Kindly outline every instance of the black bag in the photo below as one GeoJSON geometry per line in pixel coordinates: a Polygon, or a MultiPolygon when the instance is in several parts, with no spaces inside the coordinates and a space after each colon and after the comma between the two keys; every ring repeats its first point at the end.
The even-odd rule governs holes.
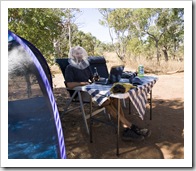
{"type": "Polygon", "coordinates": [[[135,86],[144,84],[143,83],[143,82],[139,77],[135,77],[131,80],[133,81],[131,83],[135,86]]]}
{"type": "Polygon", "coordinates": [[[121,78],[125,78],[128,79],[134,75],[135,75],[135,73],[130,71],[125,71],[124,73],[123,71],[121,78]]]}
{"type": "Polygon", "coordinates": [[[126,90],[124,86],[119,84],[116,84],[113,88],[113,90],[112,90],[114,94],[117,93],[125,93],[126,90]]]}

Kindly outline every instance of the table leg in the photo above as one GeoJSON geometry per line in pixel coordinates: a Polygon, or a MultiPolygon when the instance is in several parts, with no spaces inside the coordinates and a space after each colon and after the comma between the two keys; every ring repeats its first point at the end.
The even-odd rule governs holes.
{"type": "Polygon", "coordinates": [[[92,96],[90,96],[90,143],[94,142],[92,140],[92,123],[93,125],[92,121],[93,123],[92,118],[92,96]]]}
{"type": "Polygon", "coordinates": [[[152,89],[150,92],[150,120],[152,120],[152,89]]]}
{"type": "Polygon", "coordinates": [[[128,102],[129,100],[129,114],[131,114],[131,101],[129,97],[128,102]]]}
{"type": "Polygon", "coordinates": [[[119,118],[120,114],[120,107],[121,103],[120,105],[120,99],[118,99],[118,105],[117,118],[118,123],[117,128],[117,156],[119,156],[119,139],[120,125],[120,118],[119,120],[120,116],[119,118]]]}

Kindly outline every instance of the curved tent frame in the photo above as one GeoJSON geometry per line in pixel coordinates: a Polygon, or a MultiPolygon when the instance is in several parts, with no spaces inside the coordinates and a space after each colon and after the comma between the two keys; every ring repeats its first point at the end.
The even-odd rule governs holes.
{"type": "MultiPolygon", "coordinates": [[[[44,122],[46,122],[43,129],[48,136],[47,132],[52,133],[47,129],[51,129],[55,135],[51,137],[43,137],[44,131],[41,135],[42,128],[36,128],[33,130],[37,131],[37,135],[33,134],[35,136],[39,136],[44,140],[40,143],[43,147],[47,139],[52,140],[56,138],[58,142],[57,147],[58,155],[51,157],[56,158],[66,159],[66,153],[62,128],[60,119],[59,114],[55,100],[52,89],[52,79],[51,75],[50,70],[45,59],[39,50],[35,46],[25,39],[20,37],[8,30],[8,41],[15,41],[28,55],[30,60],[32,60],[34,65],[35,74],[38,79],[39,86],[43,94],[43,97],[38,97],[19,100],[12,101],[8,101],[8,123],[8,137],[10,144],[16,143],[17,142],[21,142],[20,137],[15,134],[17,130],[16,129],[16,125],[13,126],[11,121],[16,118],[19,124],[20,119],[24,122],[17,125],[21,126],[20,127],[19,132],[26,132],[26,134],[22,136],[28,136],[27,128],[28,129],[32,132],[33,127],[32,123],[34,123],[35,118],[31,118],[25,110],[25,109],[30,110],[34,110],[36,106],[33,106],[35,103],[39,105],[39,107],[34,114],[38,122],[37,126],[44,126],[44,122]],[[21,114],[21,118],[17,118],[17,113],[21,114]],[[22,126],[24,126],[25,130],[21,130],[22,126]],[[45,114],[46,112],[51,113],[51,115],[45,114]],[[32,106],[27,107],[29,103],[32,106]],[[28,122],[24,119],[28,118],[28,122]],[[12,110],[17,108],[19,110],[12,110]],[[50,124],[53,122],[55,124],[50,124]],[[11,134],[9,137],[9,133],[11,134]]],[[[29,150],[30,147],[28,146],[25,151],[20,151],[24,158],[48,158],[46,153],[47,149],[39,155],[35,154],[28,156],[23,155],[26,152],[31,152],[32,149],[29,150]]],[[[9,158],[15,158],[14,157],[12,149],[14,145],[9,145],[8,152],[8,159],[11,151],[13,156],[9,158]]],[[[29,135],[28,139],[33,140],[32,136],[29,135]]],[[[33,147],[39,149],[39,147],[34,144],[33,147]]],[[[27,138],[24,140],[28,141],[27,138]]],[[[46,146],[48,145],[46,142],[46,146]]],[[[31,113],[31,111],[28,112],[31,113]]],[[[21,148],[21,143],[20,146],[21,148]]],[[[36,154],[36,149],[35,152],[36,154]]]]}

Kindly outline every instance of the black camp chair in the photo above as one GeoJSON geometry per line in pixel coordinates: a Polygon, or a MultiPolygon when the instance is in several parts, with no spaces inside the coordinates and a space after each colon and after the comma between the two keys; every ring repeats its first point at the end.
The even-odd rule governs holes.
{"type": "Polygon", "coordinates": [[[95,66],[97,69],[98,74],[99,72],[100,77],[107,78],[108,78],[109,75],[107,67],[105,58],[103,57],[96,56],[98,57],[90,56],[92,57],[88,57],[89,63],[90,63],[90,67],[93,73],[95,73],[95,66]]]}
{"type": "MultiPolygon", "coordinates": [[[[89,128],[86,120],[90,118],[90,115],[86,115],[84,109],[84,103],[90,103],[90,101],[84,101],[84,99],[89,99],[91,98],[89,94],[85,92],[82,92],[78,90],[71,90],[67,88],[66,88],[70,94],[70,98],[65,105],[65,113],[72,111],[78,108],[80,108],[82,113],[86,129],[86,130],[89,135],[89,128]],[[79,106],[70,108],[69,107],[71,103],[72,102],[79,102],[80,104],[79,106]]],[[[97,69],[101,77],[103,77],[107,78],[108,76],[108,72],[105,59],[102,57],[89,57],[90,66],[92,70],[93,73],[94,71],[94,67],[97,67],[97,69]]],[[[68,58],[58,58],[54,61],[58,64],[65,79],[65,70],[68,65],[69,65],[68,60],[68,58]]],[[[105,111],[105,108],[103,107],[93,112],[92,115],[93,116],[103,111],[105,111]]],[[[66,83],[64,80],[65,85],[66,87],[66,83]]]]}

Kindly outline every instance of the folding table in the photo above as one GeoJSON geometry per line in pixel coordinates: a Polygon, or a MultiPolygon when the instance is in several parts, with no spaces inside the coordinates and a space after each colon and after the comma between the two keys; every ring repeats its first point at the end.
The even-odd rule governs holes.
{"type": "MultiPolygon", "coordinates": [[[[118,121],[117,130],[117,157],[119,154],[119,132],[120,130],[119,123],[120,103],[120,99],[124,99],[129,98],[134,106],[138,112],[139,115],[142,120],[144,119],[145,112],[147,101],[147,97],[150,92],[150,103],[151,101],[150,108],[150,117],[152,114],[152,89],[158,78],[157,77],[149,76],[145,76],[140,79],[144,82],[143,83],[142,85],[138,85],[136,88],[132,89],[125,93],[113,94],[110,91],[112,85],[108,85],[92,84],[75,88],[79,91],[84,91],[88,92],[91,96],[92,97],[90,111],[90,119],[92,119],[92,100],[96,102],[97,102],[97,104],[101,106],[109,97],[116,98],[118,99],[118,108],[117,117],[118,121]]],[[[90,125],[90,141],[92,141],[92,128],[90,125]]]]}

